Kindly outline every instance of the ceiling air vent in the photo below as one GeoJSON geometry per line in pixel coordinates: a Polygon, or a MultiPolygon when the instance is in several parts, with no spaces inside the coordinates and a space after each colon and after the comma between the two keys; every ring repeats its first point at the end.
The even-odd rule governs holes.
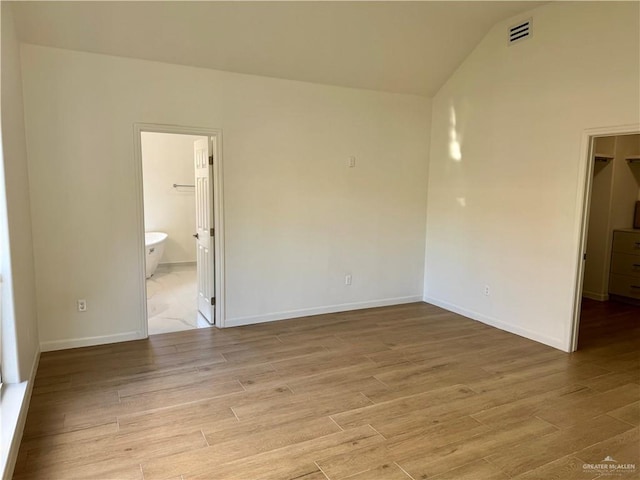
{"type": "Polygon", "coordinates": [[[529,38],[532,34],[532,18],[525,21],[517,24],[510,27],[508,31],[509,37],[508,41],[509,45],[520,41],[529,38]]]}

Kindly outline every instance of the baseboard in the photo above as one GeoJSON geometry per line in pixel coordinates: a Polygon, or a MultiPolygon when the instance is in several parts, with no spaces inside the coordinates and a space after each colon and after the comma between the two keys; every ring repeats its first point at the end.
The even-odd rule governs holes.
{"type": "Polygon", "coordinates": [[[565,342],[560,339],[549,337],[520,327],[505,323],[496,319],[437,299],[425,296],[423,301],[480,322],[517,335],[552,347],[563,351],[567,351],[565,342]]]}
{"type": "Polygon", "coordinates": [[[423,300],[421,296],[408,296],[406,297],[401,297],[362,302],[359,302],[318,307],[280,312],[269,314],[226,319],[225,323],[225,327],[234,327],[276,321],[315,315],[341,312],[371,308],[417,302],[421,302],[423,300]]]}
{"type": "Polygon", "coordinates": [[[640,306],[640,300],[634,298],[622,296],[614,294],[610,294],[610,300],[611,300],[632,305],[640,306]]]}
{"type": "Polygon", "coordinates": [[[13,475],[26,422],[27,416],[40,357],[40,350],[36,350],[31,371],[28,380],[19,384],[15,384],[3,385],[2,398],[2,421],[0,427],[2,431],[2,441],[3,445],[9,445],[5,458],[0,458],[0,468],[3,480],[10,480],[13,475]],[[9,411],[4,410],[6,407],[9,411]]]}
{"type": "Polygon", "coordinates": [[[40,347],[42,352],[45,352],[58,350],[91,346],[142,339],[145,338],[138,330],[134,332],[128,332],[120,334],[70,339],[41,342],[40,347]]]}
{"type": "Polygon", "coordinates": [[[188,261],[184,262],[174,262],[160,263],[158,264],[158,268],[163,267],[167,268],[174,267],[188,267],[195,266],[198,264],[194,261],[188,261]]]}
{"type": "Polygon", "coordinates": [[[609,295],[607,294],[598,293],[594,292],[583,291],[582,293],[582,297],[598,301],[608,301],[609,299],[609,295]]]}

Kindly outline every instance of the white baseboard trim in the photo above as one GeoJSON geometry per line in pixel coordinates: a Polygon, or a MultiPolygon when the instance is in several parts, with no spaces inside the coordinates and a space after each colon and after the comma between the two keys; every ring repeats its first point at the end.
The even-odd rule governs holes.
{"type": "Polygon", "coordinates": [[[466,317],[497,328],[523,337],[552,347],[567,352],[567,347],[566,343],[560,339],[550,337],[516,326],[509,324],[488,316],[430,297],[426,296],[422,298],[424,302],[437,306],[452,312],[457,313],[466,317]]]}
{"type": "Polygon", "coordinates": [[[177,267],[184,266],[182,267],[191,266],[197,266],[197,265],[196,261],[185,261],[183,262],[172,262],[160,263],[158,264],[158,268],[163,267],[168,268],[173,267],[177,267]]]}
{"type": "Polygon", "coordinates": [[[582,294],[583,297],[586,298],[598,301],[608,301],[609,299],[609,294],[605,294],[594,292],[583,291],[582,294]]]}
{"type": "Polygon", "coordinates": [[[401,297],[361,302],[343,304],[287,311],[261,315],[226,319],[225,327],[234,327],[296,318],[308,316],[349,311],[370,308],[403,304],[423,301],[422,296],[409,296],[405,297],[401,297]]]}
{"type": "Polygon", "coordinates": [[[12,478],[16,463],[27,417],[31,397],[40,357],[40,350],[36,350],[31,371],[28,380],[19,384],[6,384],[2,386],[0,406],[2,412],[0,426],[0,435],[2,442],[2,453],[0,457],[0,470],[3,480],[8,480],[12,478]]]}
{"type": "Polygon", "coordinates": [[[134,332],[127,332],[119,334],[80,338],[49,341],[41,342],[40,347],[42,352],[54,351],[58,350],[106,344],[141,339],[145,338],[139,330],[134,332]]]}

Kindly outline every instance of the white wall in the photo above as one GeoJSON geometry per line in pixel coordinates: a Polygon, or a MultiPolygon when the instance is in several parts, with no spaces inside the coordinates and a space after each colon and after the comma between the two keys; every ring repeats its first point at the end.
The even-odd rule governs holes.
{"type": "Polygon", "coordinates": [[[34,300],[36,296],[28,177],[19,46],[15,31],[11,6],[2,1],[0,14],[1,20],[1,67],[0,82],[1,86],[0,159],[0,244],[1,306],[0,329],[2,381],[2,398],[0,402],[0,476],[4,479],[11,479],[21,439],[36,371],[39,352],[36,310],[34,300]]]}
{"type": "Polygon", "coordinates": [[[638,3],[582,2],[555,2],[495,26],[434,98],[429,175],[424,299],[561,349],[569,347],[581,223],[579,195],[582,187],[585,159],[579,154],[584,129],[638,123],[640,119],[639,10],[638,3]],[[506,43],[508,25],[533,16],[533,37],[510,47],[506,43]],[[453,160],[449,145],[454,138],[461,143],[461,161],[453,160]],[[483,294],[485,284],[491,286],[490,297],[483,294]]]}
{"type": "Polygon", "coordinates": [[[221,128],[223,135],[227,316],[230,324],[299,315],[331,307],[344,309],[373,304],[420,299],[422,295],[427,164],[430,122],[430,101],[423,98],[265,78],[27,45],[23,45],[22,54],[30,168],[40,331],[43,349],[137,337],[142,314],[142,294],[136,263],[139,248],[136,233],[133,125],[138,122],[221,128]],[[76,313],[75,299],[87,298],[88,312],[76,313]],[[353,286],[344,286],[344,273],[353,274],[353,286]],[[347,158],[356,155],[357,168],[347,168],[347,158]]]}
{"type": "Polygon", "coordinates": [[[10,5],[2,2],[2,23],[1,116],[2,168],[0,174],[0,259],[2,279],[2,376],[4,382],[17,383],[28,379],[34,365],[34,359],[39,349],[35,301],[36,295],[29,191],[30,187],[27,169],[27,152],[26,147],[19,45],[16,37],[10,5]]]}
{"type": "Polygon", "coordinates": [[[146,132],[142,132],[141,141],[144,183],[144,215],[145,231],[160,231],[168,234],[161,263],[196,262],[195,240],[192,235],[195,231],[195,188],[173,188],[172,184],[194,184],[195,173],[194,168],[194,141],[204,137],[146,132]]]}

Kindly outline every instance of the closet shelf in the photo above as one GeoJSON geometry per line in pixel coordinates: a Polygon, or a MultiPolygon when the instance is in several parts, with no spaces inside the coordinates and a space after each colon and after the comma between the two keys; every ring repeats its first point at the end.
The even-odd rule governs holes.
{"type": "Polygon", "coordinates": [[[599,153],[595,153],[594,156],[594,160],[597,162],[608,162],[614,158],[612,155],[605,154],[599,153]]]}
{"type": "Polygon", "coordinates": [[[633,155],[626,157],[626,161],[631,164],[640,164],[640,154],[636,155],[633,155]]]}

